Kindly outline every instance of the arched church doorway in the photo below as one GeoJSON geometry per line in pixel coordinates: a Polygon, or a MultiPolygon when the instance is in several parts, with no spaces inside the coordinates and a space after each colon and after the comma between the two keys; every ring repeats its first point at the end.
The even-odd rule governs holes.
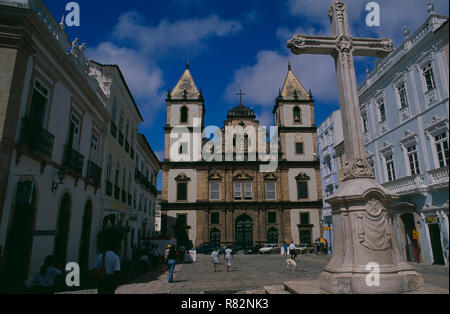
{"type": "Polygon", "coordinates": [[[36,193],[34,185],[31,181],[18,182],[10,230],[5,249],[6,258],[5,263],[5,278],[2,280],[5,287],[12,290],[24,287],[27,278],[32,248],[34,228],[34,223],[36,212],[36,193]]]}
{"type": "Polygon", "coordinates": [[[235,228],[235,244],[246,247],[244,246],[252,245],[253,243],[253,225],[252,220],[249,216],[245,215],[242,215],[236,219],[235,228]]]}
{"type": "Polygon", "coordinates": [[[66,193],[63,197],[60,206],[59,212],[55,239],[54,254],[58,263],[60,264],[60,267],[65,267],[67,256],[67,248],[68,244],[70,223],[71,213],[71,200],[70,195],[66,193]]]}
{"type": "Polygon", "coordinates": [[[81,270],[89,270],[89,259],[90,241],[92,222],[92,201],[87,201],[84,211],[81,236],[80,251],[79,263],[81,270]]]}
{"type": "Polygon", "coordinates": [[[268,234],[268,243],[271,244],[277,244],[278,242],[278,230],[275,228],[273,227],[269,229],[268,234]]]}
{"type": "Polygon", "coordinates": [[[414,217],[412,213],[408,213],[401,215],[401,218],[404,226],[405,238],[405,247],[406,255],[408,262],[420,263],[420,251],[418,241],[415,235],[418,234],[416,230],[414,217]]]}
{"type": "Polygon", "coordinates": [[[216,228],[215,228],[211,230],[210,235],[210,242],[214,247],[215,248],[220,248],[221,244],[221,231],[216,228]]]}

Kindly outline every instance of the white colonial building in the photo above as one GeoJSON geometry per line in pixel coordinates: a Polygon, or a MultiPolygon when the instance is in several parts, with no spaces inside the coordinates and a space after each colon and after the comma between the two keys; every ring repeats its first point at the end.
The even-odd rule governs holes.
{"type": "Polygon", "coordinates": [[[449,212],[449,132],[448,127],[449,105],[449,82],[448,17],[435,14],[430,5],[430,15],[422,26],[412,34],[405,28],[405,40],[393,53],[379,62],[373,72],[369,74],[359,89],[363,129],[369,162],[373,167],[378,181],[391,191],[398,193],[401,197],[397,204],[395,213],[400,245],[409,261],[431,264],[448,264],[449,234],[448,216],[449,212]]]}
{"type": "Polygon", "coordinates": [[[55,255],[60,269],[65,269],[67,263],[78,262],[83,273],[91,268],[99,250],[98,236],[105,224],[105,212],[117,211],[123,238],[121,251],[123,259],[130,259],[133,245],[141,240],[132,228],[141,225],[143,234],[152,233],[154,224],[154,209],[156,198],[156,177],[160,168],[159,163],[144,136],[138,133],[138,128],[143,119],[118,66],[105,66],[88,60],[84,55],[85,45],[75,39],[71,44],[62,24],[58,24],[41,0],[0,0],[0,133],[0,287],[9,291],[19,291],[30,283],[31,276],[39,269],[47,256],[55,255]],[[142,192],[135,182],[138,153],[149,171],[141,178],[142,192]],[[144,195],[144,204],[148,214],[140,215],[135,204],[134,187],[144,195]],[[115,187],[114,204],[107,197],[114,176],[115,187]],[[113,171],[109,156],[113,154],[119,168],[113,171]],[[144,228],[145,218],[150,227],[144,228]],[[112,139],[113,130],[117,136],[112,139]]]}
{"type": "Polygon", "coordinates": [[[88,76],[88,64],[84,56],[85,45],[79,43],[77,38],[71,45],[62,25],[58,24],[40,1],[30,1],[29,4],[15,1],[0,1],[0,21],[3,30],[0,39],[0,78],[1,84],[0,117],[0,157],[1,161],[0,180],[0,230],[1,282],[11,288],[20,287],[41,265],[46,256],[54,253],[61,268],[68,262],[78,262],[83,269],[92,264],[96,254],[96,228],[99,224],[101,202],[100,181],[105,138],[109,121],[104,97],[96,82],[88,76]]]}

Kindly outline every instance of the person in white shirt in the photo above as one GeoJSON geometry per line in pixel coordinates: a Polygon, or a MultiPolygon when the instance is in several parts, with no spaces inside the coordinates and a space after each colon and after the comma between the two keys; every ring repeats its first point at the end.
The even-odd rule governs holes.
{"type": "Polygon", "coordinates": [[[296,248],[295,244],[292,242],[289,247],[289,252],[291,256],[291,259],[295,261],[295,260],[297,256],[297,254],[295,250],[296,248]]]}
{"type": "Polygon", "coordinates": [[[214,249],[214,250],[211,256],[212,259],[214,264],[214,269],[216,273],[217,271],[217,266],[219,262],[219,254],[217,250],[218,249],[214,249]]]}
{"type": "Polygon", "coordinates": [[[230,269],[232,265],[231,258],[232,260],[232,251],[228,246],[226,250],[225,249],[225,254],[227,262],[227,272],[230,272],[230,269]]]}
{"type": "Polygon", "coordinates": [[[114,251],[115,246],[113,244],[109,239],[105,245],[103,251],[97,258],[92,269],[96,270],[104,266],[104,276],[99,283],[98,294],[114,294],[117,288],[120,272],[121,271],[120,258],[114,251]]]}
{"type": "Polygon", "coordinates": [[[56,260],[55,256],[51,255],[45,259],[39,271],[34,274],[32,278],[32,282],[37,288],[41,293],[54,293],[55,283],[56,279],[64,273],[59,269],[54,266],[56,260]]]}

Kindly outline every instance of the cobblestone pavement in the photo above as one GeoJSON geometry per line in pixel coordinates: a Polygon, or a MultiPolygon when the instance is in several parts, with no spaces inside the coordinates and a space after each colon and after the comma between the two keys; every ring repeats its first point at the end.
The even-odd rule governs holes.
{"type": "MultiPolygon", "coordinates": [[[[270,286],[281,285],[285,282],[299,280],[317,280],[324,266],[328,264],[330,257],[326,256],[305,255],[297,257],[297,269],[293,271],[286,270],[286,261],[287,257],[278,255],[251,255],[247,256],[240,254],[233,257],[233,266],[230,273],[226,273],[226,264],[222,257],[219,267],[219,271],[215,273],[209,256],[199,255],[198,262],[191,264],[182,264],[176,266],[173,285],[168,283],[168,272],[164,273],[157,280],[147,281],[143,278],[137,283],[120,286],[116,294],[239,294],[265,293],[264,286],[270,286]]],[[[424,277],[426,288],[423,293],[436,293],[446,291],[448,294],[449,284],[449,267],[414,264],[416,268],[424,277]]],[[[96,293],[92,290],[77,292],[78,293],[96,293]]]]}

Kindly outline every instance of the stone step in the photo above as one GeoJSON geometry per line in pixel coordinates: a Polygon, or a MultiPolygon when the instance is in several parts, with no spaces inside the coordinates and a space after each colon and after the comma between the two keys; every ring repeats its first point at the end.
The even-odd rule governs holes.
{"type": "Polygon", "coordinates": [[[290,292],[286,290],[284,285],[277,285],[273,286],[265,286],[264,289],[266,294],[282,295],[283,294],[291,294],[290,292]]]}
{"type": "Polygon", "coordinates": [[[308,295],[317,294],[327,294],[327,293],[319,288],[319,280],[298,280],[296,281],[292,281],[283,283],[285,290],[292,294],[308,295]]]}

